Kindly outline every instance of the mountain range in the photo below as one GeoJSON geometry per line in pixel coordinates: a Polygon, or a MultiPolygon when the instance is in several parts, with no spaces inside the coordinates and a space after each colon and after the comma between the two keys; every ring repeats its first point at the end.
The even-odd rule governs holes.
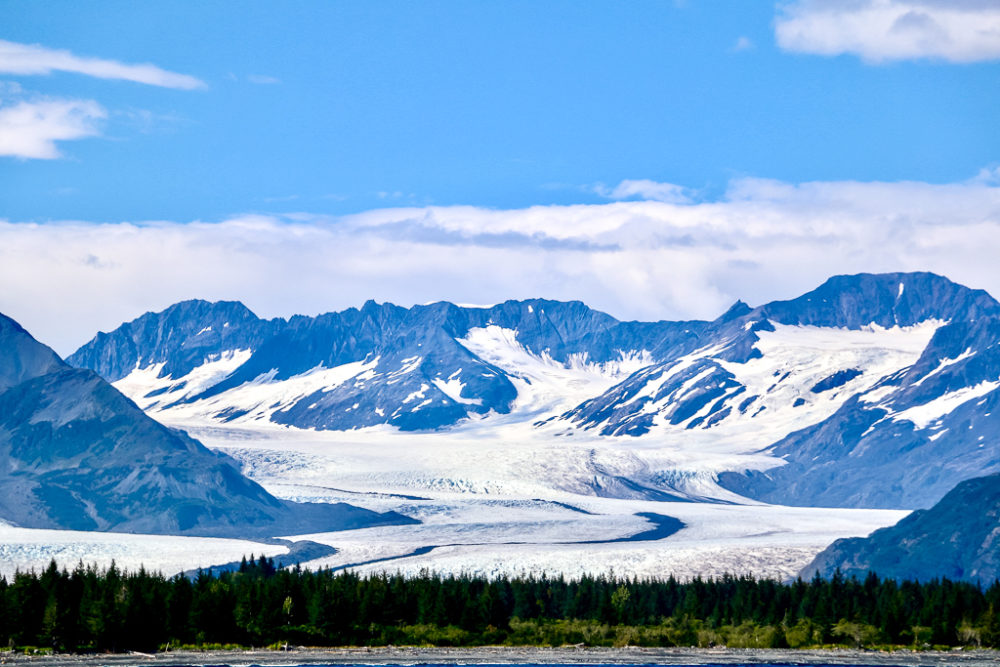
{"type": "Polygon", "coordinates": [[[695,339],[705,323],[622,323],[581,303],[538,300],[505,303],[488,308],[466,308],[444,302],[409,308],[369,301],[360,308],[310,317],[261,320],[239,302],[181,302],[159,313],[148,313],[92,340],[67,359],[76,366],[93,369],[112,382],[126,380],[138,370],[160,381],[154,389],[138,397],[146,409],[161,412],[184,405],[202,405],[207,416],[226,423],[249,417],[297,427],[339,430],[386,424],[405,430],[441,429],[474,415],[509,413],[517,396],[517,375],[479,356],[467,337],[490,330],[516,331],[514,345],[554,363],[603,367],[610,373],[633,362],[632,353],[664,354],[695,339]],[[249,387],[270,386],[265,399],[241,396],[249,387]]]}
{"type": "MultiPolygon", "coordinates": [[[[726,441],[770,456],[776,464],[748,469],[722,462],[712,471],[721,488],[769,503],[809,506],[888,508],[929,507],[963,479],[1000,470],[994,439],[1000,430],[1000,304],[984,291],[970,289],[929,273],[836,276],[806,295],[753,308],[739,301],[715,321],[622,322],[577,302],[511,301],[490,307],[462,307],[443,302],[409,308],[369,301],[362,308],[310,317],[262,320],[238,302],[186,301],[98,335],[67,359],[71,364],[92,369],[121,389],[150,414],[167,421],[286,426],[337,431],[385,425],[402,429],[446,432],[467,422],[506,416],[543,433],[690,443],[726,441]]],[[[676,471],[654,471],[642,484],[676,492],[676,471]]]]}

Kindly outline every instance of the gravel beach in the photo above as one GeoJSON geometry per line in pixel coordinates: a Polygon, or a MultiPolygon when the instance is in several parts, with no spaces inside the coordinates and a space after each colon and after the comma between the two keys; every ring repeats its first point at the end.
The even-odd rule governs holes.
{"type": "Polygon", "coordinates": [[[381,648],[307,649],[301,648],[284,651],[257,650],[247,651],[183,651],[154,654],[121,654],[28,656],[21,654],[0,654],[0,664],[22,665],[31,664],[46,667],[120,666],[125,667],[148,665],[168,666],[247,665],[339,665],[356,664],[375,665],[474,664],[536,664],[597,665],[601,664],[724,665],[778,664],[787,665],[868,665],[993,667],[1000,664],[1000,651],[969,651],[883,652],[844,650],[809,650],[650,648],[589,648],[567,647],[553,648],[509,647],[448,648],[389,647],[381,648]]]}

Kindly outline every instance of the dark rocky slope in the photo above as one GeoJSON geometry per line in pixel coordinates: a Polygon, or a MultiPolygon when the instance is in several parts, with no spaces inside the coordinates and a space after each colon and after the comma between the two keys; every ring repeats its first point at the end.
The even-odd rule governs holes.
{"type": "Polygon", "coordinates": [[[802,576],[808,578],[815,575],[830,576],[838,569],[844,574],[862,576],[870,570],[884,577],[925,580],[938,577],[979,581],[987,585],[1000,577],[1000,473],[963,481],[930,509],[915,511],[895,525],[876,531],[866,538],[840,539],[822,552],[802,571],[802,576]]]}
{"type": "Polygon", "coordinates": [[[13,321],[0,314],[0,518],[23,527],[243,537],[301,533],[410,521],[396,514],[379,514],[344,504],[300,504],[281,501],[241,474],[233,459],[211,451],[187,435],[158,424],[93,371],[70,367],[13,321]]]}

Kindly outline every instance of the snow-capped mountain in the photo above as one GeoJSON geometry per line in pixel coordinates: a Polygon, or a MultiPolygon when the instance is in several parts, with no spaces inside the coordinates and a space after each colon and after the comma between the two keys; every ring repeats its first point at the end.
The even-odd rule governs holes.
{"type": "Polygon", "coordinates": [[[838,540],[820,554],[801,574],[810,578],[817,573],[829,577],[838,569],[844,574],[862,577],[870,570],[886,577],[914,580],[941,577],[979,581],[986,584],[1000,577],[1000,475],[995,474],[962,482],[930,509],[916,511],[893,526],[877,530],[868,537],[838,540]]]}
{"type": "Polygon", "coordinates": [[[242,474],[232,458],[209,450],[182,432],[171,430],[148,417],[133,403],[94,372],[69,366],[12,320],[0,314],[0,519],[24,527],[199,535],[274,535],[294,527],[325,525],[331,529],[409,521],[396,514],[384,515],[343,504],[298,504],[279,500],[242,474]]]}
{"type": "Polygon", "coordinates": [[[762,470],[720,472],[722,485],[744,496],[775,503],[811,506],[884,507],[927,507],[963,479],[1000,469],[1000,452],[991,440],[1000,430],[1000,411],[994,416],[993,403],[1000,400],[1000,350],[1000,305],[984,292],[971,290],[932,274],[891,274],[835,277],[816,290],[794,300],[738,311],[713,323],[703,339],[707,345],[642,370],[608,392],[565,414],[572,423],[607,435],[712,431],[711,440],[737,439],[780,458],[787,464],[762,470]]]}
{"type": "MultiPolygon", "coordinates": [[[[761,500],[817,506],[928,507],[963,479],[1000,470],[1000,451],[996,439],[1000,432],[1000,348],[1000,318],[996,302],[984,294],[961,288],[944,295],[936,317],[941,323],[915,361],[893,373],[888,373],[869,388],[851,394],[830,418],[789,435],[769,449],[788,462],[785,466],[732,483],[731,488],[761,500]]],[[[933,294],[933,286],[923,288],[933,294]]]]}
{"type": "Polygon", "coordinates": [[[558,373],[576,368],[584,379],[607,385],[667,350],[695,339],[704,323],[623,323],[578,302],[530,301],[504,303],[490,308],[468,308],[442,302],[408,309],[369,301],[361,308],[316,316],[263,322],[238,303],[186,301],[157,314],[147,314],[109,334],[101,334],[68,358],[71,363],[97,371],[153,414],[199,415],[225,422],[265,421],[308,428],[347,429],[386,423],[407,431],[447,427],[472,415],[508,414],[519,394],[517,386],[532,383],[517,369],[524,355],[558,373]]]}
{"type": "MultiPolygon", "coordinates": [[[[802,297],[752,308],[740,301],[714,322],[620,322],[578,302],[512,301],[485,309],[442,303],[408,308],[372,302],[338,313],[262,321],[237,303],[182,302],[161,313],[148,314],[88,343],[70,358],[71,363],[97,370],[157,419],[186,424],[268,425],[337,430],[386,425],[406,431],[450,432],[474,424],[522,424],[518,437],[589,439],[618,442],[644,451],[633,472],[595,471],[647,496],[657,490],[691,494],[689,479],[706,477],[741,496],[788,505],[926,508],[963,479],[1000,469],[993,404],[1000,400],[1000,305],[991,296],[928,273],[837,276],[802,297]]],[[[693,495],[726,496],[718,485],[693,495]]]]}

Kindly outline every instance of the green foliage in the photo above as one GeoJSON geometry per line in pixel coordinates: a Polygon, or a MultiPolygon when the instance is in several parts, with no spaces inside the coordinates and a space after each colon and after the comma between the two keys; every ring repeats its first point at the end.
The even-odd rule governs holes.
{"type": "Polygon", "coordinates": [[[832,627],[831,631],[834,636],[850,642],[856,648],[873,645],[879,643],[880,633],[878,629],[869,624],[841,619],[832,627]]]}
{"type": "Polygon", "coordinates": [[[412,577],[279,568],[269,558],[249,558],[235,572],[168,578],[156,573],[78,566],[69,572],[53,564],[40,573],[16,573],[10,581],[0,578],[0,644],[30,651],[156,651],[183,647],[389,645],[469,646],[482,644],[624,646],[726,646],[736,648],[800,648],[831,645],[866,647],[891,645],[921,648],[940,646],[997,647],[1000,643],[1000,581],[988,587],[942,579],[923,583],[882,580],[873,574],[862,580],[840,576],[788,583],[734,576],[681,582],[673,578],[641,581],[613,577],[489,579],[425,574],[412,577]]]}
{"type": "Polygon", "coordinates": [[[798,649],[821,644],[823,635],[822,631],[811,619],[805,618],[799,618],[792,627],[785,626],[784,631],[785,641],[789,648],[798,649]]]}

